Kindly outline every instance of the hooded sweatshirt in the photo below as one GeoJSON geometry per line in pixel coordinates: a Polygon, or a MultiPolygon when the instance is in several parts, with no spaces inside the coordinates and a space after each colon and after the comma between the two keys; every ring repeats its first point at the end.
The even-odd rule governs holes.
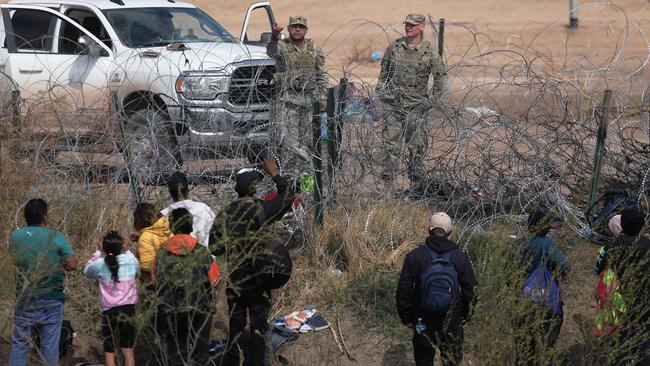
{"type": "Polygon", "coordinates": [[[446,238],[429,236],[424,244],[419,246],[406,255],[402,269],[396,293],[396,300],[399,317],[404,324],[416,324],[418,318],[422,318],[430,331],[438,331],[443,329],[452,330],[460,326],[461,320],[468,320],[470,307],[474,297],[474,288],[477,282],[473,267],[466,252],[460,250],[454,242],[446,238]],[[426,245],[440,255],[453,251],[450,256],[450,261],[457,271],[460,288],[459,296],[455,299],[449,312],[443,316],[425,313],[419,309],[421,295],[420,288],[421,276],[432,260],[431,255],[424,245],[426,245]]]}
{"type": "Polygon", "coordinates": [[[158,295],[159,302],[159,310],[167,313],[172,312],[180,312],[197,311],[207,313],[211,312],[212,295],[211,287],[216,287],[219,282],[219,270],[206,247],[198,245],[198,239],[188,234],[178,234],[171,237],[157,253],[153,274],[158,295]]]}
{"type": "Polygon", "coordinates": [[[171,236],[168,219],[163,216],[158,219],[154,224],[141,230],[137,248],[140,264],[143,271],[151,272],[154,264],[156,253],[160,248],[171,236]]]}

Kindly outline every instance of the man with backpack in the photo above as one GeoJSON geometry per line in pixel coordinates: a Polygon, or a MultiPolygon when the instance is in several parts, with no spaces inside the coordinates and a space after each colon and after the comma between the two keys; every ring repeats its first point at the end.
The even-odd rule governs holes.
{"type": "Polygon", "coordinates": [[[519,252],[520,258],[520,268],[523,268],[525,277],[522,289],[522,299],[515,311],[515,364],[520,365],[530,365],[539,364],[548,357],[544,353],[552,348],[558,338],[563,320],[563,313],[558,278],[565,278],[571,268],[571,264],[563,255],[552,238],[548,234],[555,219],[554,215],[545,209],[537,209],[528,216],[528,230],[530,237],[526,240],[520,240],[521,245],[516,248],[519,252]]]}
{"type": "Polygon", "coordinates": [[[419,246],[406,255],[402,269],[396,293],[398,313],[402,323],[415,331],[413,337],[414,356],[416,365],[433,365],[436,349],[439,349],[443,365],[459,365],[462,359],[463,326],[467,322],[477,280],[469,256],[449,239],[453,227],[451,218],[445,212],[438,212],[431,216],[428,236],[424,244],[419,246]]]}
{"type": "Polygon", "coordinates": [[[224,256],[228,266],[228,282],[226,292],[229,309],[229,334],[227,344],[226,365],[238,366],[240,361],[240,352],[244,350],[245,365],[263,366],[266,352],[265,337],[268,324],[267,320],[271,304],[271,290],[280,286],[287,281],[291,270],[291,264],[287,249],[277,243],[276,232],[270,228],[270,223],[281,218],[283,214],[292,204],[294,195],[288,180],[280,176],[275,159],[267,157],[264,161],[264,171],[271,176],[276,185],[278,194],[273,200],[265,201],[255,197],[257,183],[262,180],[263,174],[255,169],[243,169],[237,173],[235,189],[239,197],[223,209],[217,216],[210,232],[210,250],[214,256],[224,256]],[[248,347],[244,344],[242,334],[247,324],[247,315],[250,319],[250,335],[248,347]],[[277,255],[269,255],[271,250],[277,255]],[[275,259],[269,261],[269,256],[275,259]]]}

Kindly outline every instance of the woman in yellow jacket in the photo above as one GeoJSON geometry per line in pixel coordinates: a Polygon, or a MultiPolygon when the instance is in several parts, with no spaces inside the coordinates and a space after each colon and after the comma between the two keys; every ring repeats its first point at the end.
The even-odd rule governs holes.
{"type": "Polygon", "coordinates": [[[149,203],[139,203],[133,213],[134,223],[134,229],[138,231],[139,235],[137,241],[137,253],[141,268],[141,274],[140,278],[143,283],[147,284],[151,282],[151,275],[157,252],[160,248],[171,236],[168,219],[164,216],[162,216],[155,206],[149,203]]]}

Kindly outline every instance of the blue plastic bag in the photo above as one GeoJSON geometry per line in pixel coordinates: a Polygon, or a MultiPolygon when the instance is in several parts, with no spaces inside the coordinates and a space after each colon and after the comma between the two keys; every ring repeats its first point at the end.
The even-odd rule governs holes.
{"type": "Polygon", "coordinates": [[[322,140],[328,140],[329,138],[328,123],[328,117],[326,113],[321,113],[320,116],[320,136],[322,140]]]}
{"type": "Polygon", "coordinates": [[[541,307],[546,309],[549,314],[560,317],[563,315],[562,305],[559,287],[557,283],[553,278],[552,274],[547,268],[544,260],[540,264],[528,277],[523,287],[524,296],[541,307]]]}

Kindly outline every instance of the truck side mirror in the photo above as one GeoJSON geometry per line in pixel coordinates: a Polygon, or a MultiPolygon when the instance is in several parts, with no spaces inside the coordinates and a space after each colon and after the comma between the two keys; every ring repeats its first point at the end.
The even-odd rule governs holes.
{"type": "Polygon", "coordinates": [[[89,36],[85,35],[81,35],[78,40],[78,43],[82,50],[82,54],[86,54],[92,57],[101,57],[103,53],[102,47],[92,40],[89,36]]]}
{"type": "Polygon", "coordinates": [[[271,41],[272,33],[273,32],[263,32],[261,35],[261,40],[260,38],[261,43],[266,44],[267,44],[271,41]]]}

